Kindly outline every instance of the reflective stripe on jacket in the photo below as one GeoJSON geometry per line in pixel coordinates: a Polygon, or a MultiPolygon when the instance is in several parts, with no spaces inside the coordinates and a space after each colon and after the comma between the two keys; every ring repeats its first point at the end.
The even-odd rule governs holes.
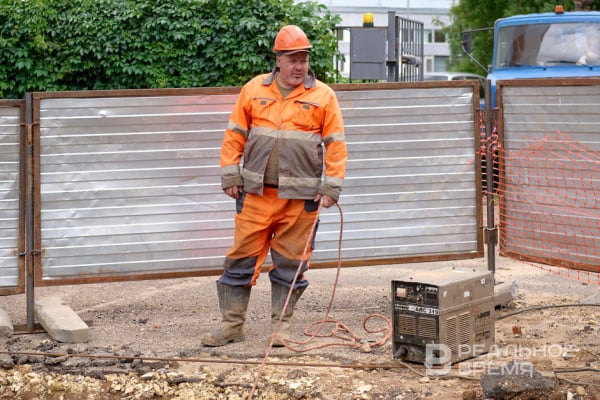
{"type": "Polygon", "coordinates": [[[334,92],[329,86],[317,80],[310,72],[304,83],[293,90],[286,99],[282,98],[275,79],[277,68],[271,73],[255,77],[242,88],[224,135],[220,159],[222,188],[243,185],[245,192],[262,194],[264,174],[274,143],[278,140],[279,160],[279,197],[291,199],[313,199],[318,192],[338,200],[345,174],[347,154],[342,115],[334,92]],[[243,167],[239,166],[243,155],[243,167]],[[325,145],[325,158],[322,152],[325,145]]]}

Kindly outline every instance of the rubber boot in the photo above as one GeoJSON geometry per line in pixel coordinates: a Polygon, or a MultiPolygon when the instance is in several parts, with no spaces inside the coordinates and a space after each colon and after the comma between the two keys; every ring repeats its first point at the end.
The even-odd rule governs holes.
{"type": "MultiPolygon", "coordinates": [[[[291,319],[296,304],[306,288],[299,288],[292,291],[289,302],[278,329],[277,334],[273,341],[273,347],[284,347],[283,338],[289,338],[291,334],[291,319]]],[[[281,312],[288,296],[289,288],[277,283],[272,282],[271,287],[272,324],[272,332],[275,333],[281,314],[281,312]]]]}
{"type": "Polygon", "coordinates": [[[217,291],[220,311],[222,315],[222,325],[202,337],[201,342],[204,346],[217,347],[225,345],[231,342],[244,340],[243,326],[251,289],[251,287],[222,285],[217,281],[217,291]]]}

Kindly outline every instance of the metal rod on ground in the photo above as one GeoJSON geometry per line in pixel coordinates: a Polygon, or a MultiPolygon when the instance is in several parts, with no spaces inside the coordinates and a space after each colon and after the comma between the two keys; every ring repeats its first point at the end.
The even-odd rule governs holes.
{"type": "Polygon", "coordinates": [[[378,369],[414,369],[399,360],[394,360],[394,363],[379,364],[373,363],[348,364],[341,362],[306,362],[284,361],[267,361],[235,359],[205,358],[158,357],[148,356],[135,356],[81,353],[62,353],[19,351],[0,351],[0,354],[11,355],[20,355],[55,358],[90,358],[103,359],[126,360],[137,360],[149,362],[154,362],[158,361],[165,362],[195,363],[218,364],[251,365],[258,365],[263,364],[271,366],[297,367],[334,368],[369,370],[378,369]]]}

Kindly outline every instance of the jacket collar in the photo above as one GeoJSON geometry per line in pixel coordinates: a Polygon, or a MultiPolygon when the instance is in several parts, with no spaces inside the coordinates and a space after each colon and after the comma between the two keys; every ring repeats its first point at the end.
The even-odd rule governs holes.
{"type": "MultiPolygon", "coordinates": [[[[304,86],[306,89],[313,88],[316,86],[316,79],[314,73],[310,70],[309,70],[307,75],[305,78],[304,82],[304,86]]],[[[266,86],[270,85],[274,82],[277,72],[279,72],[279,67],[276,66],[268,76],[263,80],[262,84],[266,86]]]]}

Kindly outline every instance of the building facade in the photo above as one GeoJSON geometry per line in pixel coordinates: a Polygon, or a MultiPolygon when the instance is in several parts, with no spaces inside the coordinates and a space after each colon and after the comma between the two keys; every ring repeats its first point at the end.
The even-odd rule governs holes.
{"type": "MultiPolygon", "coordinates": [[[[340,16],[342,20],[339,27],[359,27],[363,25],[363,17],[365,13],[373,13],[374,27],[386,27],[388,23],[388,12],[395,12],[396,16],[422,22],[424,27],[424,46],[423,73],[446,71],[450,53],[450,49],[442,29],[451,23],[450,8],[454,0],[376,0],[367,2],[363,0],[318,0],[318,2],[325,5],[331,12],[340,16]]],[[[343,35],[340,39],[340,50],[344,54],[346,62],[338,62],[338,67],[344,76],[349,76],[350,68],[349,48],[350,34],[348,30],[343,30],[343,35]]]]}

